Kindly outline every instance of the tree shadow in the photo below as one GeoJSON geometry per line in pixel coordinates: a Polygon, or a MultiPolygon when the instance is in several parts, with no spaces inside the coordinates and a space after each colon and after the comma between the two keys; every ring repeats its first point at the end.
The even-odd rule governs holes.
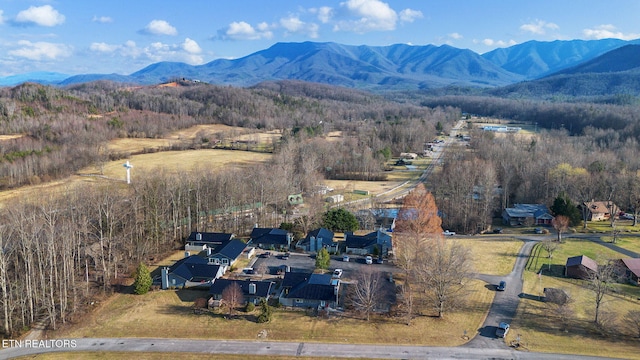
{"type": "Polygon", "coordinates": [[[537,301],[544,302],[545,302],[545,297],[541,297],[536,295],[524,293],[520,293],[518,296],[519,298],[537,301]]]}

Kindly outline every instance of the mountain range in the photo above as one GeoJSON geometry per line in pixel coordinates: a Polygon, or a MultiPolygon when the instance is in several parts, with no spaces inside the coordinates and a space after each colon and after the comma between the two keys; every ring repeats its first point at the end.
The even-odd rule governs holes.
{"type": "Polygon", "coordinates": [[[220,59],[201,65],[191,65],[175,62],[158,62],[128,75],[110,74],[85,74],[69,76],[53,73],[34,73],[0,79],[0,85],[13,85],[27,81],[58,85],[67,85],[102,80],[145,85],[161,83],[182,78],[215,84],[239,86],[250,86],[264,81],[285,80],[300,80],[368,90],[402,90],[431,89],[452,86],[464,87],[493,88],[536,81],[545,81],[558,76],[565,78],[595,73],[608,75],[640,71],[640,40],[627,41],[616,39],[597,40],[575,40],[544,42],[532,41],[479,54],[467,49],[461,49],[446,45],[438,46],[433,45],[417,46],[401,44],[386,46],[356,46],[333,43],[306,42],[298,43],[277,43],[268,48],[235,60],[220,59]]]}

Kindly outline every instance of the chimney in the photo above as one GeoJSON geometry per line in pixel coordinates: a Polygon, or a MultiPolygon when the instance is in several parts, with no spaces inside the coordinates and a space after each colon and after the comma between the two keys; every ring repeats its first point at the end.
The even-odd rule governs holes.
{"type": "Polygon", "coordinates": [[[212,252],[212,249],[209,247],[207,247],[207,256],[211,256],[212,252]]]}
{"type": "Polygon", "coordinates": [[[164,290],[168,289],[168,268],[166,267],[162,267],[161,270],[161,288],[164,290]]]}
{"type": "Polygon", "coordinates": [[[250,283],[248,286],[248,288],[249,294],[254,295],[256,292],[256,284],[254,283],[250,283]]]}
{"type": "Polygon", "coordinates": [[[197,241],[201,241],[202,239],[202,234],[200,233],[196,233],[195,237],[197,241]]]}
{"type": "Polygon", "coordinates": [[[185,251],[185,258],[189,257],[190,256],[190,252],[189,251],[185,251]]]}

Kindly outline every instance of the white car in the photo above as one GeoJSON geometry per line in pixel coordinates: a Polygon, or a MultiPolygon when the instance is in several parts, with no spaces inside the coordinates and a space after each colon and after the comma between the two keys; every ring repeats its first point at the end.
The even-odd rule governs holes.
{"type": "Polygon", "coordinates": [[[451,236],[455,235],[455,232],[452,232],[448,230],[445,231],[441,233],[446,236],[451,236]]]}
{"type": "Polygon", "coordinates": [[[334,278],[340,278],[342,276],[343,272],[343,270],[338,268],[339,269],[335,269],[332,276],[334,278]]]}
{"type": "Polygon", "coordinates": [[[350,261],[350,257],[347,255],[343,255],[342,257],[342,261],[344,262],[348,262],[350,261]]]}
{"type": "Polygon", "coordinates": [[[366,256],[365,261],[365,263],[369,265],[373,263],[373,260],[371,256],[366,256]]]}

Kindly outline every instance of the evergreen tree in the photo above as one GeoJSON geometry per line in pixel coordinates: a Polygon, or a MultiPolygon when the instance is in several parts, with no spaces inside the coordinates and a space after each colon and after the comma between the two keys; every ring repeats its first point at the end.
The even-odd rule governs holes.
{"type": "Polygon", "coordinates": [[[152,279],[149,270],[144,263],[140,263],[136,270],[135,276],[135,280],[133,285],[134,287],[134,293],[140,295],[147,293],[150,289],[152,284],[152,279]]]}
{"type": "Polygon", "coordinates": [[[323,221],[324,227],[334,232],[356,231],[359,227],[359,224],[355,215],[348,211],[342,208],[330,210],[323,215],[323,221]]]}
{"type": "Polygon", "coordinates": [[[582,220],[582,216],[580,211],[577,207],[570,199],[566,193],[562,192],[554,199],[554,202],[550,209],[555,217],[560,215],[568,217],[570,226],[576,226],[580,224],[582,220]]]}
{"type": "Polygon", "coordinates": [[[315,267],[318,269],[328,269],[330,264],[330,255],[326,249],[327,248],[322,248],[317,252],[316,259],[315,267]]]}
{"type": "Polygon", "coordinates": [[[269,306],[266,300],[262,299],[260,303],[261,313],[258,317],[257,320],[259,323],[263,323],[270,322],[272,318],[273,312],[272,308],[269,306]]]}

